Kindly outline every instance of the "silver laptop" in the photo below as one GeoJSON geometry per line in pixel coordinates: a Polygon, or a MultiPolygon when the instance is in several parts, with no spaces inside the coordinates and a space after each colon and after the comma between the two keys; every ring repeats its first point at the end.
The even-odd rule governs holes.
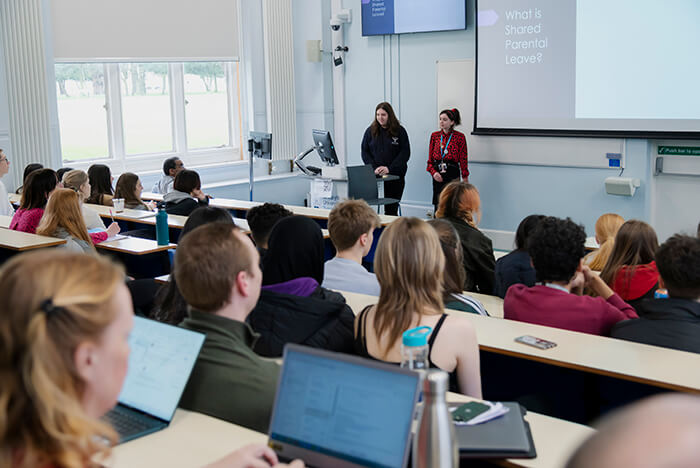
{"type": "Polygon", "coordinates": [[[105,415],[104,419],[113,426],[119,435],[121,443],[155,432],[166,427],[171,421],[201,348],[205,338],[204,334],[136,316],[129,340],[131,350],[127,375],[116,406],[105,415]]]}
{"type": "Polygon", "coordinates": [[[419,378],[417,373],[392,365],[348,355],[295,345],[286,345],[269,432],[269,444],[282,460],[301,459],[310,467],[377,467],[400,468],[406,465],[410,446],[412,417],[419,392],[419,378]]]}

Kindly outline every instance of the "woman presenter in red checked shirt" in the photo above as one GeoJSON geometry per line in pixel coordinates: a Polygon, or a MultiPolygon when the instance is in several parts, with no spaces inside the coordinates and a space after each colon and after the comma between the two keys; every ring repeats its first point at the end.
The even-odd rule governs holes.
{"type": "Polygon", "coordinates": [[[460,112],[456,109],[446,109],[439,113],[439,124],[440,130],[431,134],[429,146],[429,156],[427,164],[427,170],[433,178],[433,195],[432,202],[436,210],[443,187],[453,180],[459,180],[460,176],[467,183],[469,174],[466,136],[453,128],[461,123],[460,112]]]}

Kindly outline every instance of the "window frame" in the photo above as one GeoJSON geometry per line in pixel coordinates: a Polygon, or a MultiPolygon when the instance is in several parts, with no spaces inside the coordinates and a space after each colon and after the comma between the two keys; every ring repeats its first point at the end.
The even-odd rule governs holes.
{"type": "MultiPolygon", "coordinates": [[[[168,67],[168,80],[170,103],[170,114],[173,149],[169,152],[126,154],[123,118],[122,98],[119,68],[121,64],[134,63],[151,63],[160,61],[126,60],[115,62],[98,62],[104,67],[105,85],[105,107],[109,155],[101,158],[78,160],[65,160],[61,146],[61,159],[62,165],[85,170],[94,163],[107,164],[114,173],[122,173],[127,171],[139,173],[162,172],[162,160],[173,156],[183,159],[188,167],[194,168],[214,165],[244,163],[247,159],[247,154],[242,151],[242,141],[241,136],[244,117],[244,105],[241,98],[241,60],[205,60],[223,62],[227,87],[228,135],[228,144],[225,146],[189,149],[187,145],[186,110],[184,83],[184,64],[193,60],[176,62],[165,61],[168,67]]],[[[65,62],[55,62],[59,65],[65,62]]]]}

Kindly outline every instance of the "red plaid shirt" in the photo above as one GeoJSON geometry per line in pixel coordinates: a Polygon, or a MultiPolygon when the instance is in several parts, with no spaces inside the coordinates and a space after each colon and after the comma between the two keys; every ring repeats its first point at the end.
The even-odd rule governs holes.
{"type": "Polygon", "coordinates": [[[442,131],[433,132],[430,137],[429,150],[429,155],[427,165],[427,170],[432,176],[437,172],[436,167],[443,160],[440,139],[443,134],[442,144],[447,146],[447,152],[444,158],[445,162],[451,161],[455,163],[459,164],[462,177],[463,180],[467,181],[469,176],[468,163],[468,154],[465,134],[453,129],[451,141],[449,135],[445,135],[442,131]],[[446,143],[450,140],[448,145],[446,143]]]}

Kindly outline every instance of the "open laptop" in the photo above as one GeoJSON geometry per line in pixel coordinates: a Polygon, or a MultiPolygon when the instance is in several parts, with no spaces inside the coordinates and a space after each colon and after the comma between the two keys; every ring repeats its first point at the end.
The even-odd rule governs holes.
{"type": "Polygon", "coordinates": [[[392,365],[348,355],[290,344],[285,347],[283,365],[278,385],[270,427],[268,444],[282,460],[301,459],[310,467],[377,467],[400,468],[406,465],[410,446],[412,417],[419,392],[419,378],[417,373],[392,365]]]}
{"type": "Polygon", "coordinates": [[[113,426],[120,436],[119,443],[123,443],[167,427],[173,416],[204,341],[206,335],[189,330],[136,316],[129,340],[131,350],[127,375],[116,406],[105,415],[104,419],[113,426]]]}

